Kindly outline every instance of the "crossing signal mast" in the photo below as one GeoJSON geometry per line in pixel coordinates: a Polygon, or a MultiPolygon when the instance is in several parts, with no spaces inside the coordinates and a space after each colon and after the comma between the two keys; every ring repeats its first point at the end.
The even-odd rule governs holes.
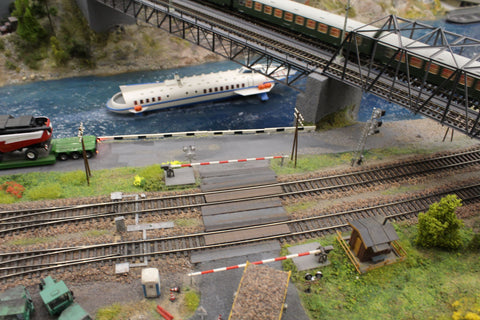
{"type": "Polygon", "coordinates": [[[362,133],[361,139],[360,139],[351,162],[351,166],[360,165],[363,163],[364,156],[363,155],[367,137],[376,134],[380,132],[379,128],[381,127],[383,122],[379,119],[385,115],[385,110],[374,108],[371,117],[366,123],[362,133]]]}

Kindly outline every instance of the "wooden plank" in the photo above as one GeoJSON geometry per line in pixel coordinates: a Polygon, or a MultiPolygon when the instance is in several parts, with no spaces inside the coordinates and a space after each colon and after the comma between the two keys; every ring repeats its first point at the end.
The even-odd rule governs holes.
{"type": "Polygon", "coordinates": [[[205,231],[211,231],[249,226],[275,222],[286,221],[289,219],[285,210],[283,207],[275,207],[271,208],[265,208],[261,209],[222,214],[218,215],[204,216],[203,218],[205,229],[205,231]]]}
{"type": "Polygon", "coordinates": [[[208,203],[220,201],[240,199],[249,197],[254,196],[262,196],[282,194],[284,192],[280,186],[272,186],[274,187],[257,188],[249,190],[241,190],[237,191],[214,194],[205,195],[206,202],[208,203]]]}
{"type": "Polygon", "coordinates": [[[219,214],[236,212],[241,211],[253,210],[267,208],[283,206],[279,198],[269,198],[267,199],[263,199],[243,201],[238,202],[204,206],[201,208],[202,216],[216,215],[219,214]]]}
{"type": "Polygon", "coordinates": [[[269,226],[256,228],[245,230],[234,231],[221,233],[210,235],[205,236],[205,243],[208,245],[227,243],[235,241],[247,240],[252,239],[266,237],[270,236],[283,234],[287,234],[291,232],[287,225],[278,225],[274,226],[269,226]]]}

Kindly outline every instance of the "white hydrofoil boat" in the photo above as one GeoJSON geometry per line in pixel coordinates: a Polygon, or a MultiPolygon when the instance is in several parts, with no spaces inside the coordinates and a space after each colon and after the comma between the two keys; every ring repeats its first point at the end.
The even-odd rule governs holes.
{"type": "MultiPolygon", "coordinates": [[[[236,96],[242,96],[259,95],[262,100],[268,100],[267,93],[271,91],[275,84],[274,80],[256,71],[262,71],[267,74],[266,66],[260,65],[253,65],[252,70],[244,67],[237,69],[193,76],[181,78],[177,75],[172,79],[159,83],[154,83],[127,85],[120,86],[121,91],[115,94],[106,104],[107,109],[112,112],[128,114],[129,113],[139,113],[173,107],[185,106],[202,102],[218,100],[224,99],[236,96]]],[[[284,80],[287,76],[287,70],[284,68],[274,68],[271,76],[278,80],[284,80]]]]}

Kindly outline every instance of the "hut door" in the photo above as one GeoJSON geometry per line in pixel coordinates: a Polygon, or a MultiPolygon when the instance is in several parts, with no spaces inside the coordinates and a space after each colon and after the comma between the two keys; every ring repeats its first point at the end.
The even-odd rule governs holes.
{"type": "Polygon", "coordinates": [[[360,237],[356,237],[353,250],[356,255],[358,256],[358,255],[362,242],[360,237]]]}

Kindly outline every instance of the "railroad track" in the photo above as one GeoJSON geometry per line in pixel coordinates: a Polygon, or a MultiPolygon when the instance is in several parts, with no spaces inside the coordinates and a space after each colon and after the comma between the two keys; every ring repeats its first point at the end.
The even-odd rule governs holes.
{"type": "Polygon", "coordinates": [[[449,189],[437,190],[428,194],[418,195],[385,203],[380,203],[371,206],[332,213],[325,213],[314,217],[310,217],[288,221],[237,229],[234,231],[249,230],[266,226],[283,224],[287,225],[291,232],[284,234],[211,245],[205,245],[205,236],[228,232],[232,230],[199,233],[146,240],[140,240],[84,246],[4,253],[0,253],[0,281],[5,283],[26,277],[42,277],[44,274],[55,270],[82,266],[90,264],[110,264],[136,261],[140,259],[155,259],[167,255],[187,255],[194,251],[271,240],[278,240],[283,242],[322,236],[329,233],[347,228],[349,220],[377,216],[392,220],[403,220],[416,216],[419,212],[427,210],[429,205],[447,194],[456,194],[466,204],[474,203],[480,201],[480,184],[474,184],[449,189]]]}
{"type": "Polygon", "coordinates": [[[395,163],[350,170],[343,173],[294,181],[280,182],[273,184],[218,191],[194,193],[116,202],[109,202],[68,207],[7,211],[0,212],[0,237],[23,232],[29,232],[36,229],[65,224],[75,224],[88,221],[112,221],[117,217],[122,216],[127,217],[139,214],[144,218],[150,216],[157,217],[161,215],[174,215],[180,212],[196,212],[206,204],[205,195],[226,193],[239,190],[251,190],[246,198],[213,202],[209,202],[208,205],[229,203],[249,200],[279,197],[283,199],[298,198],[314,195],[329,194],[355,190],[384,183],[393,183],[434,173],[446,172],[480,164],[480,147],[451,153],[439,154],[419,159],[406,160],[395,163]],[[282,187],[283,192],[279,194],[263,196],[258,196],[257,189],[268,188],[278,186],[282,187]]]}

